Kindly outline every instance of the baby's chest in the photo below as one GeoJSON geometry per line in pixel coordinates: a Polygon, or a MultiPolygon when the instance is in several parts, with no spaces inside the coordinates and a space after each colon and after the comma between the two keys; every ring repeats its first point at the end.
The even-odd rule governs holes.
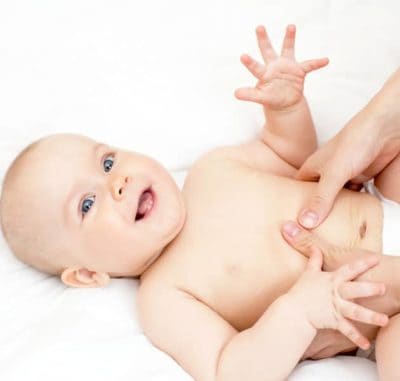
{"type": "Polygon", "coordinates": [[[252,325],[266,309],[270,303],[290,287],[304,266],[304,258],[288,246],[280,235],[279,227],[290,206],[285,203],[277,191],[268,187],[268,179],[255,176],[241,177],[241,181],[233,181],[227,177],[225,172],[225,178],[218,184],[207,181],[208,187],[195,194],[186,194],[187,220],[178,240],[169,250],[170,262],[169,266],[173,271],[173,281],[178,287],[187,291],[216,311],[238,329],[244,329],[252,325]]]}

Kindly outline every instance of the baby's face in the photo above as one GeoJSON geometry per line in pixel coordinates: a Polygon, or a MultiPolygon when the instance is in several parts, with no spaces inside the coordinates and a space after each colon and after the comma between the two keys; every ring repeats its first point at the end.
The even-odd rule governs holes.
{"type": "Polygon", "coordinates": [[[59,225],[54,238],[67,243],[69,251],[64,266],[76,266],[99,272],[105,272],[112,276],[135,276],[140,274],[159,256],[161,251],[181,230],[185,217],[183,199],[179,189],[167,170],[154,160],[141,154],[122,150],[99,143],[83,136],[68,134],[60,134],[51,137],[43,142],[36,154],[34,167],[40,168],[40,173],[34,170],[36,181],[40,182],[40,189],[47,190],[33,195],[37,204],[43,205],[40,218],[52,224],[59,225]],[[142,212],[147,211],[144,217],[138,220],[139,201],[145,190],[151,190],[143,197],[148,200],[142,204],[142,212]]]}

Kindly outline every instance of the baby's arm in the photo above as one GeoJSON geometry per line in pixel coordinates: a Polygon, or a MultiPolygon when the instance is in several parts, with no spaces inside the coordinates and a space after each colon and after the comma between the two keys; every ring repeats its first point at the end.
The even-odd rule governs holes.
{"type": "Polygon", "coordinates": [[[277,56],[270,42],[264,27],[260,26],[256,29],[258,43],[265,65],[259,63],[246,54],[241,57],[241,61],[259,81],[254,88],[243,88],[236,90],[235,95],[238,99],[256,102],[262,104],[266,120],[261,139],[283,159],[296,168],[300,167],[305,160],[317,147],[316,135],[310,111],[306,100],[303,94],[303,87],[306,74],[327,65],[329,59],[325,58],[306,61],[299,63],[294,58],[295,25],[288,25],[283,43],[281,56],[277,56]]]}
{"type": "Polygon", "coordinates": [[[345,299],[351,299],[363,292],[364,296],[375,295],[381,291],[373,284],[367,287],[348,281],[376,264],[377,260],[364,259],[343,267],[334,273],[321,272],[322,254],[310,259],[306,270],[288,293],[276,299],[252,327],[239,332],[208,306],[195,297],[183,291],[142,282],[138,296],[139,315],[144,332],[156,346],[170,355],[197,381],[231,381],[247,379],[255,381],[279,381],[287,378],[313,339],[318,329],[325,327],[339,329],[359,345],[366,341],[344,317],[352,318],[372,325],[377,316],[374,312],[362,308],[345,299]],[[340,297],[342,285],[347,294],[345,298],[340,297]]]}

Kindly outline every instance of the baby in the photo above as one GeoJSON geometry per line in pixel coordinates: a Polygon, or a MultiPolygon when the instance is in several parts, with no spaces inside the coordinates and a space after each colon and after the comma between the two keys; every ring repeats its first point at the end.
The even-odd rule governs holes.
{"type": "MultiPolygon", "coordinates": [[[[62,134],[45,137],[27,147],[13,162],[5,177],[0,207],[3,233],[11,249],[18,258],[41,271],[58,275],[66,285],[77,287],[106,286],[111,277],[140,277],[138,303],[141,322],[144,331],[155,345],[169,354],[197,380],[285,380],[322,328],[339,328],[356,343],[365,347],[360,331],[374,338],[378,330],[368,331],[365,323],[385,326],[385,314],[392,315],[399,312],[400,280],[370,271],[362,275],[366,280],[386,283],[386,294],[379,284],[358,294],[348,289],[347,300],[358,299],[359,304],[381,312],[376,313],[346,301],[352,309],[346,317],[360,321],[353,326],[339,327],[337,318],[333,325],[316,317],[326,307],[313,305],[314,299],[305,299],[306,278],[322,265],[316,254],[307,267],[307,259],[289,246],[279,232],[284,220],[293,220],[318,183],[295,181],[295,172],[318,145],[308,105],[302,93],[305,75],[328,64],[328,59],[317,59],[298,63],[294,57],[295,26],[288,25],[281,55],[276,54],[262,25],[256,29],[259,45],[265,64],[258,63],[247,55],[241,57],[242,62],[258,80],[256,87],[236,90],[236,98],[263,104],[266,121],[260,138],[239,145],[216,148],[200,157],[189,171],[181,192],[166,169],[154,160],[142,154],[121,150],[79,135],[62,134]]],[[[383,208],[380,201],[369,194],[342,189],[328,218],[315,232],[337,245],[382,252],[383,208]]],[[[336,279],[339,284],[353,279],[378,263],[373,260],[364,260],[351,266],[342,266],[335,272],[319,272],[322,291],[324,279],[336,279]]],[[[379,189],[385,195],[385,181],[379,189]]],[[[314,284],[307,290],[318,291],[314,284]]],[[[329,311],[333,301],[328,297],[329,311]]]]}

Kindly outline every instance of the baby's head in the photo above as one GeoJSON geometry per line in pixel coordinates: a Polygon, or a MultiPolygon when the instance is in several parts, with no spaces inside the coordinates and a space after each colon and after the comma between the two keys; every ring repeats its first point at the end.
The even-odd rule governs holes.
{"type": "Polygon", "coordinates": [[[150,157],[99,143],[85,136],[72,134],[57,134],[45,137],[26,147],[12,163],[5,176],[0,203],[0,214],[2,227],[5,238],[12,251],[20,260],[41,271],[59,275],[65,284],[78,287],[89,287],[106,285],[111,277],[127,277],[140,276],[161,253],[163,248],[176,237],[184,224],[185,210],[182,196],[175,182],[166,169],[150,157]]]}

